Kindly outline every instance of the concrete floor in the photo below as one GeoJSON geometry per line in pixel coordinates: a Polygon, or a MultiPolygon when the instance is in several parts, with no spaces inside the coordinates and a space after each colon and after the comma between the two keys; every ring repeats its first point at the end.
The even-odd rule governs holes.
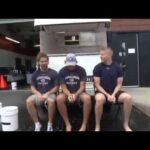
{"type": "MultiPolygon", "coordinates": [[[[130,124],[131,128],[135,131],[150,131],[150,88],[123,88],[127,91],[132,94],[133,100],[133,107],[130,120],[130,124]]],[[[0,91],[0,102],[2,102],[3,106],[10,106],[14,105],[19,107],[19,130],[17,131],[33,131],[33,125],[32,121],[29,116],[25,107],[25,101],[27,97],[31,94],[30,90],[26,89],[27,90],[21,90],[11,91],[13,90],[0,91]]],[[[117,106],[112,106],[110,112],[104,113],[104,115],[101,124],[102,122],[102,131],[123,131],[122,124],[123,116],[121,111],[118,116],[114,121],[113,119],[113,115],[115,112],[117,108],[117,106]]],[[[62,121],[58,113],[56,113],[54,124],[55,128],[55,131],[61,131],[62,129],[62,121]]],[[[81,115],[74,117],[73,122],[75,123],[74,127],[75,127],[74,131],[75,131],[79,128],[81,121],[81,115]]],[[[90,118],[89,127],[89,131],[93,131],[94,129],[94,119],[93,115],[94,113],[92,111],[92,117],[90,118]]],[[[42,131],[45,131],[47,122],[46,121],[42,121],[43,125],[42,131]]]]}
{"type": "MultiPolygon", "coordinates": [[[[132,87],[123,87],[122,89],[126,91],[131,94],[133,103],[133,105],[144,113],[148,116],[150,117],[150,88],[132,87]]],[[[92,90],[88,90],[92,88],[93,88],[93,85],[90,83],[88,83],[87,86],[88,91],[90,92],[88,93],[93,95],[94,93],[94,91],[92,90]]]]}
{"type": "Polygon", "coordinates": [[[133,97],[132,101],[133,99],[133,105],[136,107],[148,116],[150,117],[150,88],[128,88],[130,87],[126,88],[124,86],[123,90],[124,89],[129,92],[132,96],[133,97]]]}

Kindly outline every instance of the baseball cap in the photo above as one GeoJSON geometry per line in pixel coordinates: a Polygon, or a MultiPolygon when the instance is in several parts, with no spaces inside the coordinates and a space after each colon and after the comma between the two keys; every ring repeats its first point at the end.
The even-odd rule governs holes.
{"type": "Polygon", "coordinates": [[[75,66],[77,63],[76,57],[75,54],[71,53],[70,53],[68,54],[67,54],[65,62],[66,66],[75,66]]]}

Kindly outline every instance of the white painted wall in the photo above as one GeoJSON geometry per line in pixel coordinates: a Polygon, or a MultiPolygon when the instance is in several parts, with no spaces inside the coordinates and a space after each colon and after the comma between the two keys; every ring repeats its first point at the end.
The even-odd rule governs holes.
{"type": "Polygon", "coordinates": [[[35,67],[36,65],[36,58],[35,57],[25,56],[27,55],[22,55],[17,53],[11,52],[1,49],[0,50],[0,67],[13,67],[15,64],[15,58],[21,58],[22,62],[22,65],[25,65],[25,61],[26,59],[31,60],[32,64],[32,67],[35,67]]]}
{"type": "MultiPolygon", "coordinates": [[[[93,54],[87,55],[83,54],[85,55],[76,55],[76,58],[78,62],[78,65],[82,66],[86,71],[87,75],[88,76],[92,76],[93,74],[93,70],[96,65],[101,62],[101,60],[99,54],[93,54]]],[[[58,72],[59,72],[61,68],[65,66],[65,63],[64,62],[66,58],[66,55],[49,55],[49,67],[57,71],[58,72]]]]}

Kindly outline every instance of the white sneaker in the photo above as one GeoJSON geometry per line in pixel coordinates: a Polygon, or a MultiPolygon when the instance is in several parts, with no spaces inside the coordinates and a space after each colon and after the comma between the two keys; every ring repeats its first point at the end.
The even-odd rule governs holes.
{"type": "Polygon", "coordinates": [[[49,124],[47,127],[47,131],[50,132],[54,131],[53,130],[52,124],[51,127],[49,124]]]}
{"type": "Polygon", "coordinates": [[[35,126],[35,130],[33,130],[37,132],[41,130],[42,125],[40,124],[36,125],[35,126]]]}

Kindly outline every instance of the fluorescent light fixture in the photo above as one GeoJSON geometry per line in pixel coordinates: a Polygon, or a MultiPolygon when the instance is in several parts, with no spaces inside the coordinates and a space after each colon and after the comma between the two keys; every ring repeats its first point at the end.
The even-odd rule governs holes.
{"type": "Polygon", "coordinates": [[[40,45],[38,44],[36,45],[33,46],[35,47],[40,47],[40,45]]]}
{"type": "Polygon", "coordinates": [[[7,37],[4,38],[11,41],[12,41],[16,43],[20,43],[20,42],[11,38],[7,37]]]}

